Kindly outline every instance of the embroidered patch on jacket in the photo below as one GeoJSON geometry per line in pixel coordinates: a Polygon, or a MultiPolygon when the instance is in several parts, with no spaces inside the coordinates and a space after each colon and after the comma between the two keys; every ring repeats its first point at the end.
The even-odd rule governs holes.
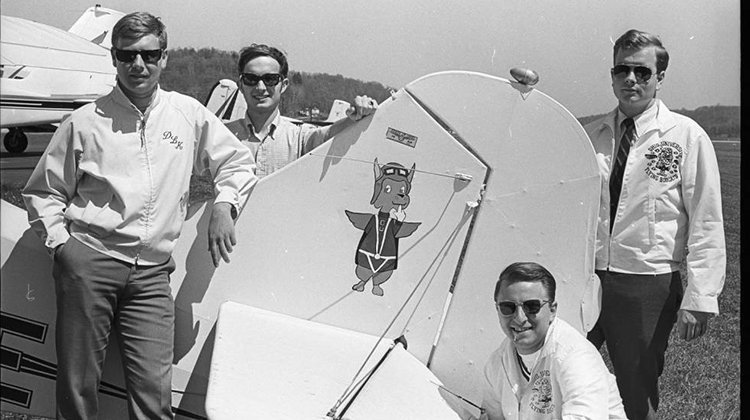
{"type": "Polygon", "coordinates": [[[174,145],[172,146],[176,149],[181,150],[183,149],[183,141],[179,141],[179,136],[175,135],[170,131],[165,131],[163,134],[163,140],[165,141],[169,141],[169,144],[174,145]]]}
{"type": "Polygon", "coordinates": [[[676,180],[679,175],[679,164],[682,160],[683,152],[681,146],[675,142],[663,141],[649,147],[648,152],[645,156],[648,159],[645,170],[647,175],[652,179],[659,182],[670,182],[676,180]]]}
{"type": "Polygon", "coordinates": [[[533,392],[529,406],[534,412],[542,414],[549,414],[554,412],[554,404],[552,400],[552,387],[550,379],[550,370],[542,370],[533,375],[532,382],[532,392],[533,392]]]}

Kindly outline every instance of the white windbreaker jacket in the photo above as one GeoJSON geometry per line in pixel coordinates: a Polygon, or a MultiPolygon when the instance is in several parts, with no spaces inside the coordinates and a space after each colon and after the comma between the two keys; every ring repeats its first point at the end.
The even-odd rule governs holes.
{"type": "Polygon", "coordinates": [[[598,351],[582,334],[560,318],[556,318],[550,326],[535,366],[528,367],[531,372],[528,382],[523,376],[512,340],[506,339],[490,357],[484,370],[484,385],[481,420],[579,420],[627,419],[624,410],[615,378],[608,370],[598,351]]]}
{"type": "Polygon", "coordinates": [[[698,124],[689,118],[672,112],[657,98],[655,116],[650,118],[644,113],[635,118],[638,139],[631,148],[624,172],[620,201],[614,221],[610,221],[609,179],[612,167],[615,142],[617,109],[584,127],[595,149],[601,176],[601,199],[596,244],[596,269],[635,274],[662,274],[677,271],[681,262],[686,259],[688,283],[680,308],[705,312],[718,313],[718,296],[723,287],[725,277],[726,255],[718,164],[710,138],[698,124]],[[614,224],[610,236],[610,222],[614,224]]]}
{"type": "Polygon", "coordinates": [[[216,117],[196,100],[181,94],[158,89],[154,100],[145,113],[141,113],[122,92],[118,86],[112,92],[75,111],[61,123],[23,191],[30,223],[50,250],[66,242],[71,235],[93,248],[114,258],[128,262],[149,265],[162,263],[169,258],[179,235],[187,211],[190,177],[208,170],[214,178],[215,202],[229,202],[237,211],[243,206],[255,181],[254,163],[249,152],[216,117]]]}

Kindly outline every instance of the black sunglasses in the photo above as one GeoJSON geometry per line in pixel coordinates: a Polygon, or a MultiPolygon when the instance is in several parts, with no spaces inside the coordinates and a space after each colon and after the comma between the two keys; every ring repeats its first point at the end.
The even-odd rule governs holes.
{"type": "Polygon", "coordinates": [[[244,85],[249,86],[255,86],[262,80],[264,84],[268,87],[272,87],[280,83],[283,78],[279,73],[269,73],[261,75],[260,76],[252,73],[242,73],[240,78],[244,85]]]}
{"type": "Polygon", "coordinates": [[[624,78],[629,75],[631,71],[635,73],[636,79],[640,82],[646,82],[649,80],[653,73],[651,69],[647,67],[643,66],[631,66],[623,64],[615,65],[611,70],[612,75],[620,78],[624,78]]]}
{"type": "MultiPolygon", "coordinates": [[[[552,301],[546,300],[543,301],[538,299],[534,299],[532,300],[528,300],[521,303],[521,307],[526,315],[534,315],[538,313],[544,305],[552,301]]],[[[498,309],[499,309],[501,314],[505,316],[510,316],[515,314],[518,305],[516,302],[508,301],[503,301],[495,303],[498,309]]]]}
{"type": "Polygon", "coordinates": [[[121,62],[127,63],[131,63],[135,60],[136,56],[140,55],[144,63],[153,64],[157,62],[161,59],[163,50],[159,49],[153,50],[125,50],[113,48],[114,53],[117,60],[121,62]]]}

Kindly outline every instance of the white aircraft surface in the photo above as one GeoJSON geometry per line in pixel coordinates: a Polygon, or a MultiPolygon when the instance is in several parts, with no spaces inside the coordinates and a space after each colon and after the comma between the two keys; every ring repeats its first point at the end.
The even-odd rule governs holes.
{"type": "Polygon", "coordinates": [[[68,31],[17,17],[0,16],[0,50],[2,73],[0,80],[0,128],[7,128],[8,132],[2,141],[9,152],[18,153],[25,151],[28,141],[22,127],[38,125],[59,123],[62,118],[77,108],[109,92],[115,84],[115,71],[110,57],[111,29],[124,13],[97,5],[86,10],[68,31]]]}
{"type": "MultiPolygon", "coordinates": [[[[594,272],[594,238],[599,201],[600,179],[593,150],[581,125],[563,106],[533,87],[494,76],[464,71],[433,73],[409,83],[380,105],[377,111],[293,163],[258,182],[236,223],[237,242],[230,263],[214,268],[206,247],[210,202],[192,207],[173,255],[178,267],[170,279],[176,307],[173,412],[182,419],[288,418],[293,419],[465,419],[479,414],[483,364],[504,338],[491,297],[500,271],[514,261],[537,261],[549,269],[557,280],[558,315],[585,334],[598,318],[600,286],[594,272]],[[362,272],[373,274],[363,286],[362,272]]],[[[50,260],[39,238],[29,228],[24,211],[5,202],[1,204],[2,410],[54,416],[55,336],[55,302],[50,260]]],[[[125,418],[127,411],[119,356],[114,339],[107,356],[100,391],[100,418],[125,418]]]]}

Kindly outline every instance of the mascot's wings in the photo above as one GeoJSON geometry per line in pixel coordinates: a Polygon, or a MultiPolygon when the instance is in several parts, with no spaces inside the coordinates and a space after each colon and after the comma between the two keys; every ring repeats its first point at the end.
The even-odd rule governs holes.
{"type": "Polygon", "coordinates": [[[354,212],[347,210],[345,210],[346,215],[354,227],[360,230],[364,230],[372,217],[372,214],[366,213],[360,213],[354,212]]]}

